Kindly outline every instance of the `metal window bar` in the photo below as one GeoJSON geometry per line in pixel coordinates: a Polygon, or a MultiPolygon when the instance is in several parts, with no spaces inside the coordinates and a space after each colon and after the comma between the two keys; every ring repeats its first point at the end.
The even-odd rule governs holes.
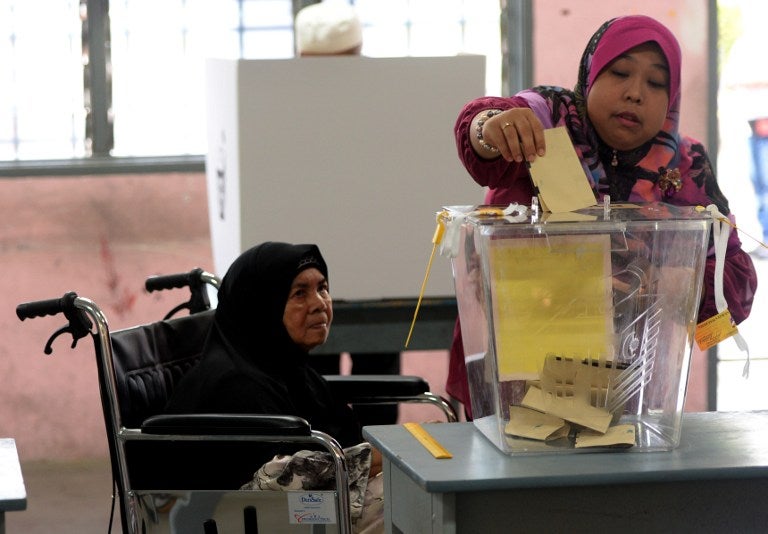
{"type": "Polygon", "coordinates": [[[516,93],[533,85],[533,0],[500,0],[501,4],[502,87],[502,94],[508,96],[516,93]]]}
{"type": "Polygon", "coordinates": [[[111,100],[112,90],[110,73],[111,69],[110,46],[109,0],[81,0],[81,10],[83,22],[84,90],[84,103],[86,110],[86,153],[90,156],[104,157],[109,155],[114,146],[114,132],[111,116],[111,100]]]}

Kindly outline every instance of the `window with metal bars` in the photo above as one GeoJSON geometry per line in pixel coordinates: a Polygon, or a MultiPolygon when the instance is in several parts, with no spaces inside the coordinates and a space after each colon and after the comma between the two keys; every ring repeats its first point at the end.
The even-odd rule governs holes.
{"type": "MultiPolygon", "coordinates": [[[[206,148],[205,121],[205,58],[281,59],[293,57],[293,12],[312,1],[284,0],[51,0],[0,0],[0,87],[6,88],[0,101],[0,169],[18,169],[29,163],[55,162],[54,167],[77,166],[80,173],[111,161],[152,162],[171,157],[179,164],[201,165],[206,148]]],[[[357,0],[353,2],[364,25],[364,55],[373,57],[450,55],[476,52],[488,56],[488,90],[500,92],[499,0],[357,0]]]]}

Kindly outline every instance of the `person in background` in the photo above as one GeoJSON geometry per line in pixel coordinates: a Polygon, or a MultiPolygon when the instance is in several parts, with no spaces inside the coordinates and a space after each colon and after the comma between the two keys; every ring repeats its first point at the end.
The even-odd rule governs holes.
{"type": "MultiPolygon", "coordinates": [[[[760,237],[763,244],[768,245],[768,115],[748,120],[750,128],[749,146],[751,155],[751,169],[750,176],[757,205],[757,214],[762,232],[760,237]]],[[[768,260],[768,249],[764,246],[758,246],[751,253],[754,258],[762,260],[768,260]]]]}
{"type": "MultiPolygon", "coordinates": [[[[461,111],[455,125],[455,136],[460,160],[478,185],[488,187],[486,203],[505,205],[513,202],[528,205],[534,193],[526,164],[545,154],[544,128],[566,126],[597,201],[609,194],[612,201],[650,202],[661,201],[677,205],[714,205],[734,223],[727,200],[721,192],[704,146],[699,142],[678,132],[681,92],[681,51],[676,38],[664,25],[647,16],[638,15],[614,18],[604,23],[590,39],[580,61],[577,84],[573,90],[551,86],[538,86],[509,97],[482,97],[469,102],[461,111]]],[[[733,318],[738,324],[749,316],[757,284],[755,268],[748,254],[742,250],[738,233],[732,230],[728,242],[723,283],[724,292],[733,318]]],[[[460,325],[457,320],[451,351],[447,392],[464,405],[468,418],[472,418],[460,325]]],[[[717,314],[714,293],[715,258],[712,250],[706,262],[704,289],[698,317],[700,321],[717,314]]]]}
{"type": "MultiPolygon", "coordinates": [[[[360,55],[362,48],[362,24],[354,8],[344,0],[326,0],[305,7],[297,13],[295,21],[295,39],[296,53],[301,57],[319,57],[339,55],[360,55]]],[[[395,375],[400,373],[400,353],[350,353],[352,363],[351,372],[356,375],[382,374],[395,375]]],[[[395,424],[398,418],[398,406],[359,406],[354,408],[362,425],[395,424]]],[[[312,355],[311,366],[323,375],[340,374],[340,355],[312,355]]]]}
{"type": "Polygon", "coordinates": [[[302,8],[296,15],[295,22],[295,43],[297,55],[301,57],[314,56],[343,55],[360,55],[362,48],[362,24],[353,7],[343,0],[326,0],[302,8]]]}
{"type": "MultiPolygon", "coordinates": [[[[755,54],[768,48],[768,35],[765,30],[765,21],[768,14],[768,4],[761,2],[742,2],[739,8],[742,33],[734,41],[720,67],[718,102],[718,118],[720,135],[718,165],[729,173],[729,181],[723,187],[728,193],[733,204],[742,203],[742,210],[753,210],[741,216],[740,224],[743,229],[764,243],[768,243],[768,65],[761,61],[755,62],[755,54]],[[745,215],[755,217],[751,222],[745,215]],[[749,180],[752,187],[744,187],[749,180]],[[752,221],[754,228],[748,227],[752,221]]],[[[758,244],[750,252],[754,259],[768,260],[768,248],[758,244]]],[[[751,241],[745,241],[745,245],[752,245],[751,241]]]]}

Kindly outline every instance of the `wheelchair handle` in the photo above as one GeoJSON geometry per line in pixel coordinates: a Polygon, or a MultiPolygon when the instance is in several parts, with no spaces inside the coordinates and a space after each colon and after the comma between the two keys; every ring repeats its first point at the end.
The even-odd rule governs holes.
{"type": "Polygon", "coordinates": [[[146,278],[145,287],[148,292],[178,288],[187,287],[194,289],[201,287],[205,284],[210,285],[217,289],[220,287],[220,279],[212,273],[207,272],[200,268],[196,268],[188,272],[165,275],[157,275],[146,278]]]}
{"type": "Polygon", "coordinates": [[[195,268],[189,272],[154,276],[147,278],[145,282],[145,289],[149,292],[187,287],[188,286],[192,287],[200,283],[203,270],[199,268],[195,268]]]}
{"type": "Polygon", "coordinates": [[[28,318],[35,318],[49,315],[53,316],[63,313],[67,321],[65,325],[54,332],[48,340],[44,348],[44,354],[51,354],[53,341],[62,334],[70,334],[72,338],[71,348],[75,348],[78,340],[88,335],[91,331],[92,323],[85,312],[76,305],[76,301],[81,300],[75,292],[67,292],[60,298],[35,301],[19,304],[16,309],[17,316],[23,321],[28,318]]]}
{"type": "Polygon", "coordinates": [[[170,318],[183,309],[188,309],[190,314],[196,313],[210,309],[210,301],[205,288],[206,284],[218,289],[221,281],[214,275],[198,267],[188,272],[165,275],[151,276],[145,280],[145,287],[148,292],[178,288],[188,287],[191,293],[189,301],[179,304],[164,316],[164,320],[170,318]]]}
{"type": "Polygon", "coordinates": [[[78,295],[72,291],[59,298],[34,301],[19,304],[16,308],[16,313],[19,319],[22,320],[47,316],[53,316],[66,311],[74,309],[74,300],[78,295]]]}

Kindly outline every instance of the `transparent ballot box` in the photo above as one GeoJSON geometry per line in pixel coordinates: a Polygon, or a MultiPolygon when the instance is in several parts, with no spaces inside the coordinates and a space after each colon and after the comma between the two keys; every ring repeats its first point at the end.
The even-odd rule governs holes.
{"type": "Polygon", "coordinates": [[[453,206],[441,211],[446,230],[442,251],[451,257],[475,427],[502,450],[509,453],[576,452],[622,448],[637,451],[670,450],[679,445],[681,422],[711,222],[711,214],[694,208],[657,204],[599,206],[564,214],[541,213],[524,206],[453,206]]]}

